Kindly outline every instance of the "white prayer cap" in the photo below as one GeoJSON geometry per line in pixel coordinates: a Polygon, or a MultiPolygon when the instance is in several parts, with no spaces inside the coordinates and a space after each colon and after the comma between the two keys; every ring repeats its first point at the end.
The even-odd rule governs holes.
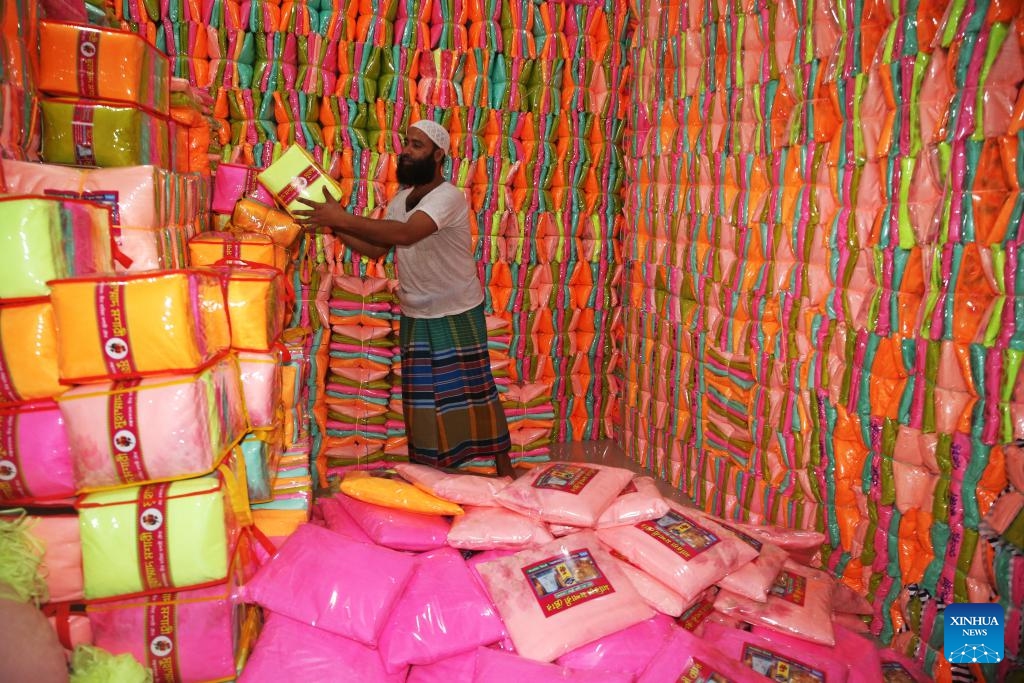
{"type": "Polygon", "coordinates": [[[410,125],[410,128],[416,128],[422,132],[439,148],[446,154],[449,154],[450,140],[450,136],[447,130],[441,125],[429,119],[421,119],[410,125]]]}

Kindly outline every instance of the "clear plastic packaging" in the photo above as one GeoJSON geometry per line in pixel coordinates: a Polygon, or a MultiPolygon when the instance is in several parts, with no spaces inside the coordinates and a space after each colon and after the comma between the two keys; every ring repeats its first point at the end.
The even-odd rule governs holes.
{"type": "Polygon", "coordinates": [[[297,200],[306,199],[318,202],[324,201],[324,190],[334,199],[340,201],[342,197],[341,189],[334,180],[323,171],[309,153],[301,145],[293,144],[272,164],[258,175],[258,179],[276,198],[279,204],[294,216],[296,211],[307,209],[306,205],[297,200]]]}
{"type": "Polygon", "coordinates": [[[633,473],[626,469],[586,463],[557,462],[537,467],[497,493],[496,498],[500,504],[523,514],[535,516],[545,522],[571,525],[581,527],[592,527],[600,516],[633,477],[633,473]]]}
{"type": "Polygon", "coordinates": [[[291,303],[288,299],[288,287],[282,272],[274,268],[227,265],[220,265],[213,268],[221,277],[225,285],[227,310],[231,334],[231,350],[265,353],[270,351],[279,340],[284,329],[285,315],[291,303]]]}
{"type": "Polygon", "coordinates": [[[61,380],[67,383],[136,378],[150,374],[195,372],[229,348],[230,336],[223,289],[218,274],[208,271],[166,271],[157,273],[81,278],[50,281],[53,307],[58,330],[58,358],[61,380]]]}
{"type": "Polygon", "coordinates": [[[356,499],[382,506],[402,509],[417,513],[449,516],[463,514],[462,507],[431,495],[400,479],[395,471],[379,468],[370,470],[354,470],[347,472],[340,486],[342,492],[356,499]]]}
{"type": "MultiPolygon", "coordinates": [[[[513,480],[509,477],[497,478],[466,474],[457,474],[445,472],[425,465],[398,463],[395,468],[401,476],[423,490],[435,496],[455,503],[480,507],[485,506],[499,506],[494,496],[513,480]]],[[[371,330],[375,328],[360,328],[357,332],[371,330]]],[[[334,326],[336,332],[339,326],[334,326]]]]}
{"type": "Polygon", "coordinates": [[[640,476],[633,479],[598,519],[596,524],[596,528],[633,524],[662,517],[669,511],[669,507],[659,491],[653,477],[640,476]]]}
{"type": "Polygon", "coordinates": [[[236,209],[236,205],[241,201],[247,201],[253,204],[273,204],[273,198],[267,189],[255,179],[259,169],[238,164],[226,163],[220,163],[214,177],[211,205],[212,211],[222,214],[232,214],[236,209]]]}
{"type": "MultiPolygon", "coordinates": [[[[287,214],[272,208],[252,199],[241,198],[235,205],[231,217],[232,230],[238,232],[254,232],[268,236],[277,244],[288,250],[292,247],[301,234],[301,226],[297,223],[287,214]]],[[[268,198],[272,204],[272,198],[268,198]]]]}
{"type": "Polygon", "coordinates": [[[554,540],[543,523],[505,508],[465,506],[465,515],[455,517],[447,537],[447,542],[452,547],[467,550],[518,550],[529,547],[543,545],[554,540]]]}
{"type": "Polygon", "coordinates": [[[259,265],[277,269],[283,273],[288,267],[290,260],[285,250],[266,235],[255,233],[205,232],[192,237],[188,243],[190,261],[193,267],[211,266],[232,261],[241,261],[251,265],[259,265]]]}
{"type": "Polygon", "coordinates": [[[64,392],[67,388],[59,383],[57,360],[57,333],[51,304],[45,298],[31,301],[0,305],[0,405],[54,397],[64,392]]]}
{"type": "Polygon", "coordinates": [[[385,507],[361,501],[343,494],[336,497],[338,502],[374,543],[397,550],[420,552],[437,549],[445,545],[450,526],[445,518],[437,515],[421,514],[400,509],[385,507]]]}
{"type": "Polygon", "coordinates": [[[0,502],[8,504],[64,498],[75,495],[75,485],[66,425],[55,403],[47,402],[0,409],[0,502]]]}
{"type": "Polygon", "coordinates": [[[41,100],[42,124],[42,157],[47,163],[103,167],[119,167],[141,165],[152,165],[173,171],[168,121],[134,106],[75,99],[50,98],[41,100]]]}

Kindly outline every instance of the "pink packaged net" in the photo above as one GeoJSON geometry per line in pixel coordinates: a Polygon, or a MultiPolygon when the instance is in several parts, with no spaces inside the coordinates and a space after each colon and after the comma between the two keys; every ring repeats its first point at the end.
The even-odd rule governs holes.
{"type": "Polygon", "coordinates": [[[826,539],[823,533],[815,531],[782,528],[772,525],[760,525],[741,523],[736,522],[731,525],[737,529],[765,541],[773,543],[790,553],[798,553],[804,555],[809,555],[818,551],[826,539]]]}
{"type": "Polygon", "coordinates": [[[377,651],[358,642],[296,621],[277,613],[269,613],[258,640],[238,680],[242,683],[266,683],[270,681],[301,681],[305,683],[335,683],[339,681],[370,681],[382,683],[400,683],[405,680],[405,670],[393,675],[386,672],[377,651]]]}
{"type": "Polygon", "coordinates": [[[574,683],[632,683],[633,677],[629,674],[605,672],[578,671],[552,664],[535,661],[513,654],[481,647],[477,652],[475,673],[472,680],[476,683],[493,683],[497,681],[520,681],[532,683],[563,683],[567,681],[574,683]]]}
{"type": "Polygon", "coordinates": [[[306,524],[297,529],[268,564],[264,566],[244,588],[245,599],[299,621],[373,646],[395,603],[411,576],[415,559],[393,550],[356,542],[322,527],[306,524]]]}
{"type": "Polygon", "coordinates": [[[665,615],[659,614],[652,618],[570,651],[556,660],[557,664],[576,670],[622,673],[637,676],[644,671],[661,648],[673,629],[673,620],[665,615]]]}
{"type": "Polygon", "coordinates": [[[65,423],[55,403],[48,402],[0,409],[0,502],[7,504],[32,500],[58,499],[74,495],[75,491],[73,468],[65,423]]]}
{"type": "Polygon", "coordinates": [[[549,524],[547,527],[549,532],[553,537],[558,538],[584,530],[581,528],[576,526],[559,524],[549,524]]]}
{"type": "Polygon", "coordinates": [[[455,503],[483,507],[499,505],[494,496],[513,481],[510,477],[495,478],[475,475],[446,473],[428,466],[402,463],[394,465],[395,470],[406,480],[425,491],[433,495],[455,503]]]}
{"type": "Polygon", "coordinates": [[[808,654],[802,642],[798,648],[753,633],[713,623],[706,626],[704,640],[714,643],[716,648],[729,657],[742,663],[756,672],[773,680],[788,680],[815,681],[823,683],[846,683],[848,676],[848,666],[830,657],[822,658],[808,654]]]}
{"type": "Polygon", "coordinates": [[[476,650],[458,655],[427,665],[419,665],[411,667],[406,683],[457,683],[463,681],[472,681],[476,666],[476,650]]]}
{"type": "Polygon", "coordinates": [[[736,594],[760,602],[765,602],[777,576],[788,558],[787,553],[776,545],[765,541],[761,541],[723,522],[723,527],[735,533],[737,537],[759,552],[758,556],[752,561],[724,577],[718,582],[719,586],[736,594]]]}
{"type": "Polygon", "coordinates": [[[673,626],[669,633],[659,644],[659,648],[644,671],[637,678],[637,683],[663,683],[669,681],[683,683],[708,683],[727,680],[731,683],[763,683],[766,679],[752,671],[739,662],[729,658],[707,641],[684,629],[673,626]]]}
{"type": "Polygon", "coordinates": [[[236,608],[233,603],[229,584],[214,587],[90,605],[88,613],[92,628],[95,645],[115,654],[128,653],[153,671],[155,680],[194,682],[226,679],[235,676],[234,641],[236,608]]]}
{"type": "Polygon", "coordinates": [[[546,465],[541,465],[498,492],[495,497],[500,504],[518,512],[536,517],[548,523],[565,524],[581,527],[593,527],[600,516],[633,477],[632,471],[595,464],[556,462],[546,465]]]}
{"type": "Polygon", "coordinates": [[[685,508],[670,501],[671,511],[661,518],[632,525],[602,529],[597,532],[600,540],[626,558],[632,563],[680,594],[685,604],[693,602],[704,590],[756,557],[758,552],[698,510],[685,508]]]}
{"type": "Polygon", "coordinates": [[[477,570],[499,612],[517,651],[526,658],[549,661],[577,647],[654,616],[654,612],[640,600],[636,590],[614,560],[601,546],[594,532],[580,532],[536,548],[521,551],[512,556],[478,564],[477,570]]]}
{"type": "Polygon", "coordinates": [[[687,606],[681,596],[656,579],[625,561],[615,558],[621,568],[646,604],[658,612],[675,617],[679,617],[687,606]]]}
{"type": "Polygon", "coordinates": [[[335,497],[319,498],[316,503],[315,512],[318,510],[323,519],[324,526],[334,532],[342,535],[354,541],[362,543],[373,544],[373,540],[367,535],[335,497]]]}
{"type": "Polygon", "coordinates": [[[277,350],[269,353],[237,352],[242,391],[251,429],[267,428],[273,426],[276,418],[276,411],[281,402],[282,385],[281,362],[281,354],[277,350]]]}
{"type": "Polygon", "coordinates": [[[444,517],[433,515],[426,515],[393,508],[388,508],[357,500],[343,494],[338,494],[335,499],[370,539],[379,545],[398,550],[419,552],[439,548],[445,545],[450,525],[444,517]]]}
{"type": "Polygon", "coordinates": [[[644,476],[634,478],[597,520],[596,527],[600,528],[633,524],[662,517],[669,511],[669,506],[659,491],[653,478],[644,476]]]}
{"type": "Polygon", "coordinates": [[[474,580],[460,553],[452,548],[444,548],[419,555],[416,569],[380,635],[378,649],[388,672],[399,672],[411,664],[419,665],[430,664],[498,641],[503,636],[503,626],[488,597],[474,580]]]}
{"type": "Polygon", "coordinates": [[[491,550],[495,549],[518,550],[528,547],[542,545],[554,539],[542,523],[508,509],[492,507],[478,507],[466,506],[464,515],[454,518],[447,539],[448,544],[455,548],[470,550],[491,550]]]}
{"type": "Polygon", "coordinates": [[[836,644],[831,621],[833,581],[829,574],[788,561],[775,580],[766,602],[760,603],[724,590],[719,595],[715,602],[715,609],[725,614],[735,616],[754,624],[758,624],[814,642],[830,646],[836,644]]]}

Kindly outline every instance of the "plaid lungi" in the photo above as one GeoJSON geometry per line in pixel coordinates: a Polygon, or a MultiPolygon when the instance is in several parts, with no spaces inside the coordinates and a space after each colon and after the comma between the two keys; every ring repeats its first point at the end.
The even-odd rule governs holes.
{"type": "Polygon", "coordinates": [[[410,460],[438,467],[451,467],[472,458],[490,457],[509,452],[511,445],[506,419],[491,372],[483,308],[482,304],[463,313],[435,319],[413,318],[402,315],[400,322],[400,339],[402,358],[402,397],[410,460]]]}

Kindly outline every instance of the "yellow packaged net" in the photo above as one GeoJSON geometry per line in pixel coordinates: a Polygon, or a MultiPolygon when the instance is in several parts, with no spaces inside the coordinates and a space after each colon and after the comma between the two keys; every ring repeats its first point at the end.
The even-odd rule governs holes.
{"type": "Polygon", "coordinates": [[[250,265],[261,265],[279,269],[283,272],[287,269],[290,260],[286,250],[267,235],[251,232],[234,233],[230,232],[205,232],[190,238],[189,243],[190,262],[195,267],[211,266],[232,262],[243,262],[250,265]]]}
{"type": "Polygon", "coordinates": [[[231,331],[231,348],[236,351],[269,352],[279,339],[284,329],[285,313],[293,296],[288,296],[286,282],[282,272],[273,268],[219,266],[215,269],[221,273],[227,292],[228,313],[231,331]]]}
{"type": "Polygon", "coordinates": [[[59,383],[57,364],[57,342],[52,307],[48,300],[39,300],[0,305],[0,404],[13,403],[57,396],[68,388],[59,383]]]}
{"type": "Polygon", "coordinates": [[[380,469],[368,471],[356,470],[347,472],[339,487],[343,493],[359,500],[385,507],[401,509],[422,514],[435,515],[462,515],[464,511],[460,506],[427,493],[400,478],[394,470],[380,469]]]}
{"type": "Polygon", "coordinates": [[[115,276],[93,277],[50,281],[51,294],[58,335],[58,364],[61,382],[78,383],[132,378],[161,373],[189,374],[198,371],[230,347],[230,335],[223,289],[219,275],[213,271],[178,270],[115,276]]]}

